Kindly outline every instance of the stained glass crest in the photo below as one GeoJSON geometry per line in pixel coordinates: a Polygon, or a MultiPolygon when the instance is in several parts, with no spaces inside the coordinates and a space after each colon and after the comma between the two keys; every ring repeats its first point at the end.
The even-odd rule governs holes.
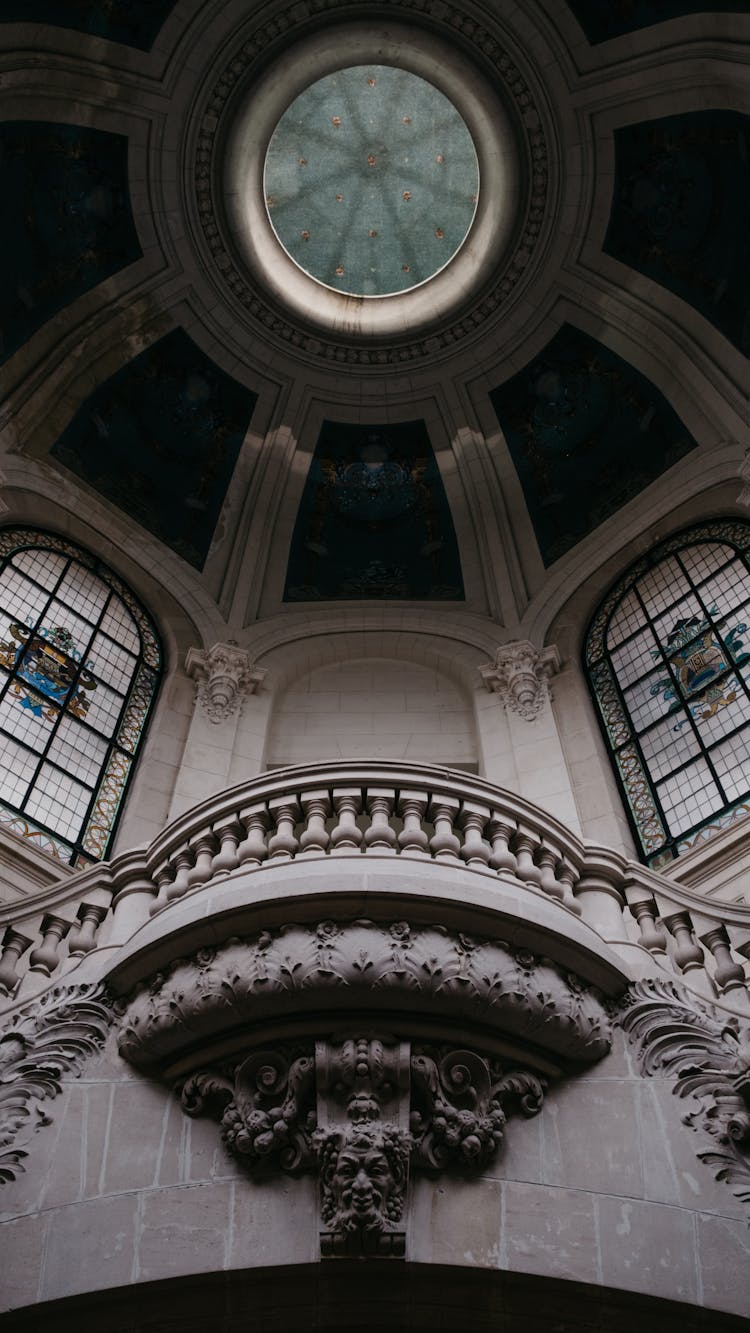
{"type": "Polygon", "coordinates": [[[93,556],[61,538],[26,528],[0,530],[0,824],[60,859],[80,865],[102,857],[113,834],[126,785],[156,695],[161,667],[159,639],[150,618],[127,587],[93,556]]]}
{"type": "Polygon", "coordinates": [[[716,520],[674,535],[638,561],[608,594],[592,622],[586,643],[585,664],[601,723],[644,857],[652,865],[662,864],[750,812],[750,560],[750,526],[738,520],[716,520]]]}

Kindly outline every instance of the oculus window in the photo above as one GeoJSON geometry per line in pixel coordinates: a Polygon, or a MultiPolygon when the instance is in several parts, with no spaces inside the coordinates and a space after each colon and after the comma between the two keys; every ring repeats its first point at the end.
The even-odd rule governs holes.
{"type": "Polygon", "coordinates": [[[609,593],[590,627],[585,648],[585,665],[602,726],[644,861],[658,867],[750,814],[750,524],[718,520],[688,530],[665,541],[636,563],[609,593]]]}
{"type": "Polygon", "coordinates": [[[469,130],[453,103],[429,82],[404,69],[377,65],[350,67],[326,76],[305,89],[284,112],[271,138],[265,161],[264,184],[266,207],[274,233],[289,256],[307,275],[343,294],[378,298],[407,291],[435,276],[460,249],[470,229],[476,209],[479,189],[478,160],[469,130]]]}
{"type": "Polygon", "coordinates": [[[47,853],[79,867],[103,857],[113,834],[125,790],[157,691],[163,662],[156,629],[138,601],[114,573],[85,551],[54,535],[18,528],[0,531],[0,824],[47,853]]]}

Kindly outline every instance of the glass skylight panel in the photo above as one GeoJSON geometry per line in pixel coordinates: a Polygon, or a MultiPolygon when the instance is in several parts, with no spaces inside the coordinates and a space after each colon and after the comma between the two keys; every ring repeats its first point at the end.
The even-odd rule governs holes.
{"type": "Polygon", "coordinates": [[[50,591],[54,589],[61,574],[68,562],[66,557],[49,550],[34,548],[15,552],[12,558],[12,564],[23,571],[50,591]]]}
{"type": "Polygon", "coordinates": [[[653,780],[660,779],[681,766],[700,753],[700,746],[691,726],[680,719],[676,723],[673,716],[669,716],[664,721],[641,736],[640,741],[642,752],[653,780]]]}
{"type": "Polygon", "coordinates": [[[94,573],[75,562],[69,568],[61,581],[57,591],[58,598],[79,615],[90,622],[96,623],[110,595],[110,590],[94,573]]]}
{"type": "Polygon", "coordinates": [[[64,837],[75,835],[86,813],[91,797],[91,791],[67,775],[50,765],[44,765],[26,804],[26,810],[30,815],[52,829],[56,833],[64,837]]]}
{"type": "Polygon", "coordinates": [[[672,834],[679,834],[699,823],[703,818],[723,806],[724,800],[718,789],[704,760],[700,760],[669,778],[657,787],[658,796],[667,815],[672,834]]]}
{"type": "Polygon", "coordinates": [[[98,779],[99,773],[106,758],[107,748],[106,742],[86,727],[68,717],[63,717],[48,751],[49,759],[83,782],[93,786],[98,779]]]}
{"type": "Polygon", "coordinates": [[[49,601],[49,591],[38,586],[13,569],[8,569],[3,577],[0,593],[0,604],[8,616],[24,623],[36,620],[49,601]]]}
{"type": "Polygon", "coordinates": [[[95,639],[87,656],[87,665],[99,681],[103,681],[121,694],[126,691],[132,679],[134,663],[132,654],[126,652],[106,636],[99,633],[95,639]]]}
{"type": "Polygon", "coordinates": [[[38,757],[7,736],[0,734],[0,798],[16,806],[23,800],[38,763],[38,757]]]}
{"type": "Polygon", "coordinates": [[[0,700],[0,727],[19,741],[41,753],[49,742],[54,722],[58,714],[58,710],[50,701],[42,696],[25,691],[21,694],[17,693],[14,683],[0,700]],[[28,706],[24,707],[24,701],[28,706]]]}
{"type": "Polygon", "coordinates": [[[750,728],[746,728],[721,743],[711,751],[711,758],[726,795],[727,800],[731,801],[747,792],[748,786],[748,773],[750,769],[750,728]]]}
{"type": "Polygon", "coordinates": [[[624,697],[625,706],[635,730],[639,732],[666,714],[674,711],[674,701],[665,697],[664,682],[664,668],[652,673],[625,692],[624,697]]]}
{"type": "Polygon", "coordinates": [[[123,603],[113,597],[108,606],[102,619],[100,628],[111,638],[115,640],[132,653],[138,654],[141,648],[140,637],[136,623],[132,616],[123,603]]]}
{"type": "Polygon", "coordinates": [[[647,628],[612,653],[611,658],[620,687],[624,688],[653,669],[655,656],[659,657],[658,644],[651,630],[647,628]]]}
{"type": "Polygon", "coordinates": [[[724,544],[710,543],[703,543],[686,546],[680,550],[680,560],[691,578],[697,585],[729,561],[733,559],[734,555],[732,548],[724,544]]]}
{"type": "Polygon", "coordinates": [[[648,614],[652,618],[690,592],[690,585],[678,562],[674,557],[670,557],[642,576],[637,583],[638,592],[648,614]]]}

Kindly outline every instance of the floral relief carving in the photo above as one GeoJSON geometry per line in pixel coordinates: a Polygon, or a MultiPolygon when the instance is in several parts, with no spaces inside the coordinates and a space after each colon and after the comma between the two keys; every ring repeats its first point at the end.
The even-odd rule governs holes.
{"type": "Polygon", "coordinates": [[[102,1047],[112,1019],[111,1005],[101,984],[53,988],[12,1015],[0,1031],[0,1183],[12,1182],[24,1169],[24,1161],[29,1155],[28,1143],[35,1132],[53,1121],[45,1105],[61,1093],[65,1076],[78,1073],[86,1059],[102,1047]]]}
{"type": "Polygon", "coordinates": [[[285,925],[244,940],[233,938],[216,950],[202,949],[200,962],[182,958],[138,989],[124,1007],[119,1037],[119,1052],[131,1063],[148,1069],[177,1054],[190,1042],[252,1023],[307,1013],[312,1008],[324,1013],[355,1005],[385,1013],[404,1008],[435,1018],[473,1020],[551,1052],[554,1057],[591,1063],[607,1053],[611,1040],[611,1022],[600,993],[546,959],[527,951],[512,950],[506,943],[452,932],[440,926],[359,921],[285,925]]]}
{"type": "Polygon", "coordinates": [[[698,1158],[714,1169],[715,1178],[726,1181],[740,1200],[750,1203],[750,1023],[703,1003],[678,984],[667,980],[642,980],[632,987],[630,1003],[620,1019],[625,1032],[639,1045],[642,1073],[651,1076],[662,1073],[675,1078],[675,1095],[693,1099],[694,1107],[683,1116],[683,1123],[715,1140],[716,1148],[697,1151],[698,1158]]]}

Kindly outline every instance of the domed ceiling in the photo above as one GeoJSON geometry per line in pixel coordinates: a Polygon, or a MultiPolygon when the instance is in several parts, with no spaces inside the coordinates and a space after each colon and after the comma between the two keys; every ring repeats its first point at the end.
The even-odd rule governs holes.
{"type": "Polygon", "coordinates": [[[536,0],[506,16],[499,5],[478,2],[283,0],[7,0],[0,14],[0,98],[2,451],[24,461],[26,481],[115,531],[123,515],[136,524],[145,550],[175,571],[186,564],[228,615],[241,549],[264,552],[244,574],[248,581],[275,567],[264,610],[304,601],[450,602],[500,618],[488,583],[515,581],[516,614],[552,569],[584,544],[617,546],[617,517],[667,474],[684,494],[697,494],[719,446],[742,459],[750,347],[750,97],[745,68],[750,46],[750,5],[735,2],[536,0]]]}

